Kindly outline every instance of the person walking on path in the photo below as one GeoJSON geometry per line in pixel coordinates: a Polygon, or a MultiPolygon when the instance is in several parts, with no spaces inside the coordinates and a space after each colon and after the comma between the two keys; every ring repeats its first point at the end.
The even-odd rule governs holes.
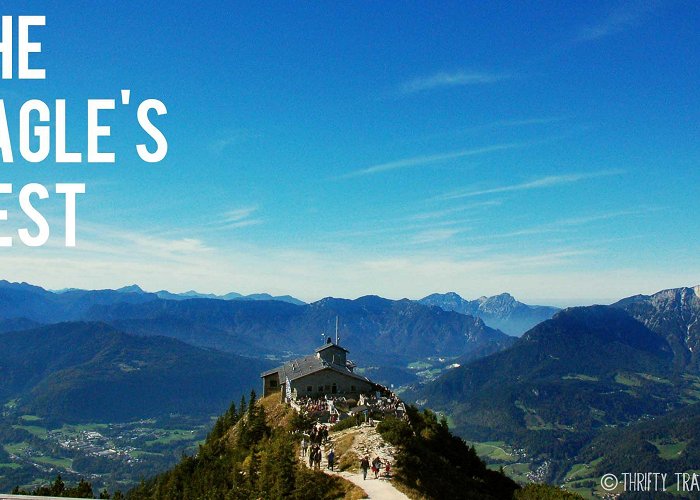
{"type": "Polygon", "coordinates": [[[372,465],[372,469],[375,475],[375,479],[378,479],[379,473],[381,469],[382,464],[381,460],[378,456],[373,460],[372,465]]]}
{"type": "Polygon", "coordinates": [[[317,446],[315,454],[315,464],[314,469],[316,470],[320,470],[321,463],[322,457],[322,453],[320,447],[321,446],[317,446]]]}
{"type": "Polygon", "coordinates": [[[331,447],[331,449],[327,456],[328,467],[332,472],[334,469],[334,460],[335,454],[334,456],[334,451],[331,447]]]}
{"type": "Polygon", "coordinates": [[[301,451],[302,451],[301,455],[302,457],[306,457],[306,455],[308,447],[308,443],[306,440],[305,435],[302,439],[301,444],[301,451]]]}
{"type": "Polygon", "coordinates": [[[310,448],[308,456],[309,466],[309,468],[313,469],[314,467],[315,453],[315,445],[310,448]]]}
{"type": "Polygon", "coordinates": [[[363,480],[366,480],[367,475],[369,467],[370,467],[369,463],[369,459],[366,455],[361,461],[360,467],[362,471],[363,475],[363,480]]]}

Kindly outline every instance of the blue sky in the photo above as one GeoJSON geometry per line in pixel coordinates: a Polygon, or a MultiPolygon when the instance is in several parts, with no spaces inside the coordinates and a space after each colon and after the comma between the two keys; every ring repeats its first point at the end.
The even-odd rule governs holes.
{"type": "MultiPolygon", "coordinates": [[[[86,182],[88,191],[78,199],[78,248],[62,248],[62,205],[57,197],[36,205],[49,214],[53,239],[44,247],[3,249],[0,272],[4,277],[54,287],[115,287],[134,282],[148,289],[290,293],[308,301],[330,295],[352,297],[371,293],[396,298],[453,290],[468,298],[508,291],[527,301],[567,304],[601,301],[700,282],[697,248],[700,218],[695,214],[700,196],[699,4],[692,2],[638,2],[442,3],[316,2],[274,3],[202,2],[4,2],[2,15],[45,14],[48,25],[33,32],[44,50],[31,63],[47,69],[44,81],[0,81],[12,134],[17,138],[17,111],[25,100],[67,98],[69,149],[84,151],[87,98],[118,98],[120,89],[131,88],[133,102],[157,97],[169,108],[157,122],[170,142],[168,157],[160,164],[144,164],[133,151],[142,138],[132,105],[105,115],[114,135],[103,144],[117,153],[117,164],[3,164],[3,182],[26,183],[86,182]]],[[[9,235],[25,222],[14,195],[3,195],[11,219],[1,225],[9,235]]]]}

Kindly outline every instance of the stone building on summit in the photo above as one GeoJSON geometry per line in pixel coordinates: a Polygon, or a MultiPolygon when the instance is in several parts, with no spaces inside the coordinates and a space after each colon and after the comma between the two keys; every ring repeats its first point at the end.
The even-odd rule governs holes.
{"type": "Polygon", "coordinates": [[[333,342],[329,337],[326,344],[316,349],[315,354],[295,359],[287,362],[283,365],[262,373],[264,396],[279,393],[287,400],[295,400],[299,398],[308,396],[314,398],[327,395],[340,395],[353,396],[378,390],[379,386],[365,377],[354,373],[355,365],[347,359],[347,350],[333,342]]]}

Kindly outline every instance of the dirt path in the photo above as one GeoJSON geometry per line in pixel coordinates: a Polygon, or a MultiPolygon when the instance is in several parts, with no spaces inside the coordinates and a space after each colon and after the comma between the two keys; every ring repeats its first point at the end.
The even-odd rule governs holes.
{"type": "Polygon", "coordinates": [[[363,489],[367,494],[367,498],[381,500],[410,500],[407,496],[396,489],[390,480],[382,479],[374,479],[369,472],[367,480],[363,480],[361,474],[350,472],[334,472],[326,471],[326,473],[337,475],[353,483],[363,489]]]}
{"type": "MultiPolygon", "coordinates": [[[[331,433],[330,438],[333,447],[336,451],[336,467],[340,462],[343,455],[348,453],[353,459],[353,465],[350,470],[342,471],[331,471],[327,469],[326,455],[330,445],[326,445],[323,450],[321,468],[323,472],[341,477],[351,482],[364,490],[368,498],[374,500],[409,500],[407,496],[396,489],[390,479],[383,478],[375,479],[373,473],[369,470],[367,479],[363,480],[359,467],[359,457],[366,455],[370,457],[370,461],[375,457],[379,456],[383,463],[394,463],[395,449],[384,441],[376,431],[374,427],[364,425],[360,428],[355,427],[335,433],[331,433]],[[343,440],[352,442],[345,450],[341,450],[339,444],[343,440]]],[[[299,458],[308,466],[308,459],[299,458]]]]}

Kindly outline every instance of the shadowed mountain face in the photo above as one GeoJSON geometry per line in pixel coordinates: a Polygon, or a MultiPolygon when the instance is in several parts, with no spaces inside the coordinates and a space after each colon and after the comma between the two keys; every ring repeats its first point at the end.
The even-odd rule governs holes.
{"type": "Polygon", "coordinates": [[[225,408],[230,402],[258,385],[260,371],[269,367],[268,363],[238,356],[194,347],[173,339],[158,337],[138,337],[124,334],[105,324],[78,322],[57,324],[26,331],[0,334],[0,400],[19,398],[27,411],[58,421],[122,421],[178,413],[204,418],[225,408]]]}
{"type": "Polygon", "coordinates": [[[507,335],[486,326],[480,319],[417,304],[409,300],[393,301],[369,295],[356,300],[326,299],[304,306],[299,306],[273,301],[212,301],[208,300],[170,301],[157,301],[141,304],[122,304],[94,307],[89,314],[90,319],[106,321],[122,329],[145,335],[157,334],[173,336],[192,343],[250,355],[268,353],[276,354],[309,352],[324,342],[326,336],[335,336],[335,316],[340,317],[340,343],[351,351],[353,359],[364,362],[380,361],[398,363],[430,356],[459,356],[475,352],[485,355],[507,347],[512,341],[507,335]]]}
{"type": "Polygon", "coordinates": [[[509,294],[505,293],[490,297],[483,297],[473,300],[466,300],[454,292],[442,294],[433,294],[417,301],[423,304],[437,306],[448,311],[452,311],[481,318],[489,326],[502,331],[510,335],[519,336],[537,324],[551,318],[559,309],[554,307],[546,306],[534,306],[521,303],[509,294]]]}
{"type": "Polygon", "coordinates": [[[530,431],[542,439],[546,434],[556,448],[557,438],[570,439],[577,433],[586,433],[607,424],[618,424],[636,419],[646,414],[657,415],[666,411],[670,402],[680,400],[682,390],[655,382],[655,378],[672,377],[672,352],[666,341],[621,310],[603,306],[567,309],[530,330],[511,348],[450,371],[412,395],[432,408],[444,409],[453,417],[457,431],[472,439],[516,438],[526,441],[534,436],[525,436],[530,431]]]}
{"type": "Polygon", "coordinates": [[[665,290],[649,296],[639,295],[627,298],[616,303],[612,306],[622,309],[656,333],[665,338],[673,350],[677,367],[691,370],[695,372],[700,371],[700,285],[693,288],[682,288],[665,290]]]}

